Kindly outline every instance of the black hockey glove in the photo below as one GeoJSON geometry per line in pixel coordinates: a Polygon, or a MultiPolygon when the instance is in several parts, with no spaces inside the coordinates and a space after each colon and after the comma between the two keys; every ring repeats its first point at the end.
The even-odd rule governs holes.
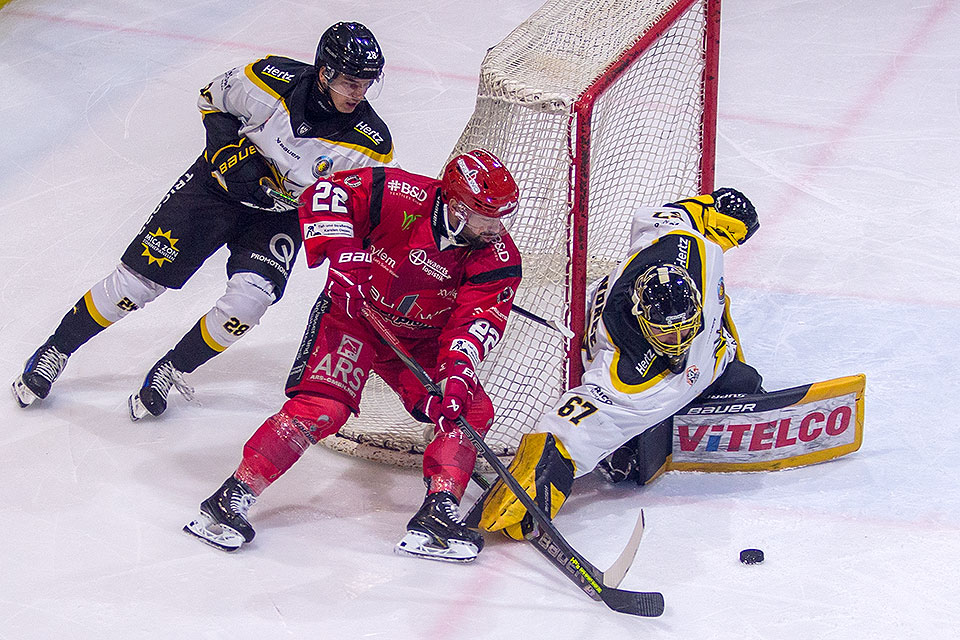
{"type": "Polygon", "coordinates": [[[285,195],[277,186],[272,177],[273,173],[256,148],[247,138],[241,137],[237,142],[223,146],[211,155],[208,149],[207,156],[211,166],[211,172],[226,192],[247,206],[265,211],[280,212],[295,210],[297,205],[295,200],[285,195]]]}
{"type": "Polygon", "coordinates": [[[743,223],[746,228],[746,234],[743,238],[739,238],[739,243],[745,242],[756,232],[759,227],[758,215],[754,206],[747,197],[735,189],[724,187],[714,191],[711,195],[714,199],[716,209],[719,213],[733,218],[743,223]]]}

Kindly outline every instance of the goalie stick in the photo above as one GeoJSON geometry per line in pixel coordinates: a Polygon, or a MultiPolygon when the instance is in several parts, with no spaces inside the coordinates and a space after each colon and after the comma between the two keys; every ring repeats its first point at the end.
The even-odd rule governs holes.
{"type": "MultiPolygon", "coordinates": [[[[663,613],[665,603],[660,592],[636,592],[619,589],[604,582],[604,574],[579,554],[561,535],[549,518],[526,492],[475,430],[463,417],[459,416],[455,422],[463,433],[527,509],[537,525],[534,535],[528,539],[535,547],[591,598],[601,601],[615,611],[639,616],[656,617],[663,613]]],[[[403,346],[374,309],[367,304],[360,309],[363,316],[425,387],[428,392],[442,397],[442,390],[403,346]]]]}

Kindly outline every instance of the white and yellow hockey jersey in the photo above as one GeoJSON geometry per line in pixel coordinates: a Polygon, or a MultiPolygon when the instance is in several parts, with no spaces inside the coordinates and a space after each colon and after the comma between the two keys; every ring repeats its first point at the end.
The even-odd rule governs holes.
{"type": "Polygon", "coordinates": [[[623,443],[669,417],[698,397],[739,353],[734,328],[725,312],[727,300],[723,282],[723,249],[696,230],[703,225],[693,210],[702,210],[702,202],[692,200],[672,205],[637,209],[632,222],[630,253],[611,274],[590,287],[587,309],[587,326],[583,341],[584,372],[580,385],[564,393],[554,408],[543,415],[534,431],[552,433],[563,442],[575,463],[577,476],[588,473],[604,458],[623,443]],[[634,282],[648,267],[658,263],[674,263],[686,269],[700,291],[702,299],[702,325],[690,347],[684,371],[671,373],[665,358],[657,355],[644,337],[632,311],[634,282]]]}
{"type": "Polygon", "coordinates": [[[239,135],[247,137],[274,169],[287,193],[296,196],[322,176],[341,170],[377,166],[396,166],[391,135],[386,125],[366,101],[362,102],[353,113],[345,114],[331,112],[321,119],[308,117],[308,105],[316,80],[316,69],[311,65],[284,57],[269,56],[245,66],[232,69],[217,77],[199,93],[198,107],[205,116],[220,113],[230,114],[240,120],[239,135]]]}

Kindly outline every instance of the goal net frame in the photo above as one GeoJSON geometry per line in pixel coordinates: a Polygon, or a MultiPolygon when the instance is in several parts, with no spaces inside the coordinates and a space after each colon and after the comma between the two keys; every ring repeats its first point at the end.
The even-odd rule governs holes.
{"type": "MultiPolygon", "coordinates": [[[[475,110],[449,157],[481,146],[498,155],[513,174],[520,188],[520,206],[511,234],[522,254],[524,278],[514,302],[532,313],[572,329],[574,339],[513,313],[503,339],[477,372],[494,404],[497,420],[484,439],[499,456],[512,456],[521,437],[567,388],[578,385],[582,369],[580,350],[588,283],[608,273],[626,253],[632,210],[713,191],[714,174],[721,0],[549,0],[484,56],[475,110]]],[[[409,418],[393,391],[373,375],[364,392],[360,416],[351,419],[339,433],[322,441],[326,446],[356,456],[401,466],[418,467],[433,428],[409,418]]]]}

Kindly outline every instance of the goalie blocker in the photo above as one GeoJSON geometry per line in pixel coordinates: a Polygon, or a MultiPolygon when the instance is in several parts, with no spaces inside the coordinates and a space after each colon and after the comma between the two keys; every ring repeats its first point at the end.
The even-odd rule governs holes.
{"type": "Polygon", "coordinates": [[[865,375],[859,374],[762,394],[723,396],[694,403],[629,442],[613,455],[624,455],[623,447],[633,448],[633,464],[629,477],[642,486],[668,471],[701,471],[705,472],[768,471],[809,465],[837,458],[859,449],[863,436],[865,375]]]}

